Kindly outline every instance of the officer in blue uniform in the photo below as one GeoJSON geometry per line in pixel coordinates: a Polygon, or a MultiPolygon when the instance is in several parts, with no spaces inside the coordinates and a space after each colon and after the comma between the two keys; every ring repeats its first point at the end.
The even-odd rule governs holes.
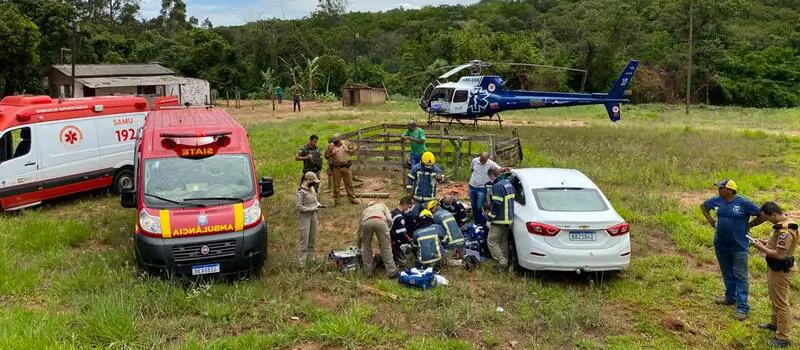
{"type": "MultiPolygon", "coordinates": [[[[467,222],[467,214],[465,205],[453,195],[446,195],[440,202],[441,207],[451,213],[455,218],[457,222],[459,227],[463,227],[467,222]]],[[[478,211],[482,208],[477,208],[478,211]]]]}
{"type": "Polygon", "coordinates": [[[464,236],[454,216],[448,211],[439,206],[439,201],[433,200],[426,205],[426,209],[433,213],[434,222],[444,228],[446,233],[444,243],[447,250],[454,250],[464,246],[464,236]]]}
{"type": "Polygon", "coordinates": [[[740,320],[746,319],[749,311],[748,299],[749,289],[748,266],[748,250],[749,242],[747,235],[749,228],[762,223],[767,219],[760,217],[760,208],[752,202],[737,195],[738,185],[732,180],[725,180],[713,185],[718,189],[719,195],[711,198],[701,204],[701,210],[710,225],[715,228],[714,247],[725,288],[725,297],[716,301],[717,304],[726,305],[736,305],[735,319],[740,320]],[[711,209],[716,211],[717,216],[716,221],[710,214],[711,209]],[[757,217],[753,222],[748,222],[751,217],[757,217]]]}
{"type": "Polygon", "coordinates": [[[513,186],[504,178],[498,179],[497,177],[501,174],[500,169],[493,168],[487,171],[491,185],[491,201],[489,207],[490,231],[487,240],[489,250],[493,258],[497,261],[500,268],[508,268],[508,247],[509,249],[508,237],[513,221],[515,192],[513,186]]]}
{"type": "Polygon", "coordinates": [[[412,167],[408,175],[407,188],[407,192],[419,203],[424,203],[436,198],[436,189],[438,181],[442,180],[443,171],[439,167],[435,165],[435,156],[430,152],[425,152],[420,163],[412,167]]]}
{"type": "Polygon", "coordinates": [[[446,233],[443,227],[434,223],[433,215],[428,209],[423,209],[420,214],[418,220],[418,226],[414,233],[414,239],[418,248],[418,262],[424,267],[434,267],[437,271],[445,255],[444,242],[446,233]]]}
{"type": "Polygon", "coordinates": [[[405,262],[406,253],[400,248],[404,245],[412,243],[412,234],[414,230],[413,224],[416,220],[410,222],[406,219],[408,214],[412,207],[413,203],[411,197],[404,197],[400,199],[399,206],[392,211],[392,226],[390,229],[390,236],[393,255],[396,263],[401,264],[405,266],[406,260],[405,262]]]}

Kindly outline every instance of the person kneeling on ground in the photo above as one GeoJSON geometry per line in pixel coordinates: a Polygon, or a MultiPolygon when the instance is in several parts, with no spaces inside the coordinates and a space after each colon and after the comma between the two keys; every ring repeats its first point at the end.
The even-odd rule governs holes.
{"type": "Polygon", "coordinates": [[[417,228],[414,233],[414,240],[418,248],[418,262],[423,268],[432,267],[437,271],[445,254],[443,242],[445,239],[445,229],[441,226],[434,223],[433,215],[428,209],[424,209],[420,212],[417,224],[417,228]]]}
{"type": "Polygon", "coordinates": [[[396,264],[407,266],[407,254],[411,254],[410,250],[407,252],[403,250],[404,245],[410,247],[412,243],[412,239],[411,235],[413,230],[408,220],[406,220],[406,216],[411,209],[413,204],[411,197],[404,197],[400,199],[399,206],[392,211],[392,225],[390,229],[390,236],[393,256],[396,264]]]}
{"type": "Polygon", "coordinates": [[[379,243],[381,255],[387,274],[390,278],[394,278],[397,272],[395,266],[390,243],[389,228],[392,224],[392,215],[388,207],[383,203],[374,201],[369,203],[367,207],[362,214],[359,223],[358,236],[359,246],[361,250],[362,264],[364,275],[371,278],[373,270],[372,236],[377,237],[379,243]]]}
{"type": "Polygon", "coordinates": [[[791,345],[790,337],[792,318],[789,297],[790,288],[796,269],[794,265],[795,259],[793,255],[798,242],[798,224],[789,218],[775,202],[765,202],[761,208],[761,215],[773,224],[773,233],[768,240],[752,240],[750,244],[766,255],[767,264],[769,268],[767,276],[769,293],[772,305],[772,318],[770,323],[759,325],[760,328],[774,331],[774,337],[769,344],[774,347],[787,347],[791,345]]]}
{"type": "Polygon", "coordinates": [[[441,207],[451,213],[455,218],[457,222],[459,227],[463,227],[467,222],[467,213],[465,205],[458,199],[452,195],[447,195],[441,199],[440,203],[441,207]]]}

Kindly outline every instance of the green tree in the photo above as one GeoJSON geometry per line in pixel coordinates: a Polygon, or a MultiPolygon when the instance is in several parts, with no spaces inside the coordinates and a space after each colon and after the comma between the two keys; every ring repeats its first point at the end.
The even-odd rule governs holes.
{"type": "Polygon", "coordinates": [[[30,82],[23,79],[30,67],[36,65],[39,59],[37,50],[41,37],[38,27],[12,4],[0,4],[0,68],[0,82],[4,95],[9,95],[30,88],[30,82]]]}

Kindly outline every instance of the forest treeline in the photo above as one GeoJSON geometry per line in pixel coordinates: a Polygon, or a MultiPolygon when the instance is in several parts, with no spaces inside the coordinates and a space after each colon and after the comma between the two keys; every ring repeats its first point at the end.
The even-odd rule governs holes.
{"type": "Polygon", "coordinates": [[[634,81],[634,98],[638,102],[677,102],[683,100],[686,90],[690,12],[692,16],[693,45],[692,98],[695,102],[762,107],[800,106],[800,0],[485,0],[471,6],[443,6],[409,10],[397,9],[379,13],[348,13],[341,0],[321,0],[317,10],[305,18],[296,20],[266,19],[238,26],[214,27],[210,21],[189,17],[184,0],[163,0],[159,16],[142,21],[137,0],[0,0],[0,93],[43,93],[42,77],[45,67],[70,59],[71,40],[75,37],[77,63],[124,63],[159,62],[183,75],[207,79],[218,92],[239,90],[243,97],[266,97],[272,85],[301,85],[308,96],[333,96],[349,81],[387,87],[390,93],[417,96],[431,78],[442,72],[440,68],[476,59],[494,62],[519,62],[587,69],[587,76],[562,71],[501,66],[493,67],[513,88],[605,91],[630,58],[642,62],[634,81]],[[80,30],[75,35],[75,20],[80,30]]]}

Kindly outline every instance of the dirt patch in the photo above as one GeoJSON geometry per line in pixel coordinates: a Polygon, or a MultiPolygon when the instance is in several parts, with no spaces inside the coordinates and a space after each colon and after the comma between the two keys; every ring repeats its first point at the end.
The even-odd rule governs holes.
{"type": "Polygon", "coordinates": [[[334,295],[327,292],[319,291],[311,291],[304,293],[304,297],[314,301],[315,304],[321,307],[328,309],[333,309],[337,308],[340,304],[338,297],[334,295]]]}
{"type": "Polygon", "coordinates": [[[307,344],[303,344],[292,347],[290,350],[342,350],[345,348],[337,347],[329,347],[316,343],[309,343],[307,344]]]}
{"type": "Polygon", "coordinates": [[[573,120],[503,120],[503,125],[514,126],[527,126],[550,127],[585,127],[590,125],[587,121],[573,120]]]}
{"type": "Polygon", "coordinates": [[[686,325],[682,320],[675,318],[667,316],[661,320],[661,324],[664,329],[668,331],[678,332],[682,332],[686,329],[686,325]]]}
{"type": "Polygon", "coordinates": [[[438,193],[440,197],[446,195],[454,195],[462,201],[466,205],[469,201],[469,187],[467,183],[461,182],[452,182],[447,184],[439,186],[438,189],[438,193]]]}
{"type": "Polygon", "coordinates": [[[679,194],[679,198],[678,200],[680,205],[684,207],[693,207],[697,206],[704,201],[710,197],[709,191],[699,191],[697,192],[693,192],[683,193],[679,194]]]}

